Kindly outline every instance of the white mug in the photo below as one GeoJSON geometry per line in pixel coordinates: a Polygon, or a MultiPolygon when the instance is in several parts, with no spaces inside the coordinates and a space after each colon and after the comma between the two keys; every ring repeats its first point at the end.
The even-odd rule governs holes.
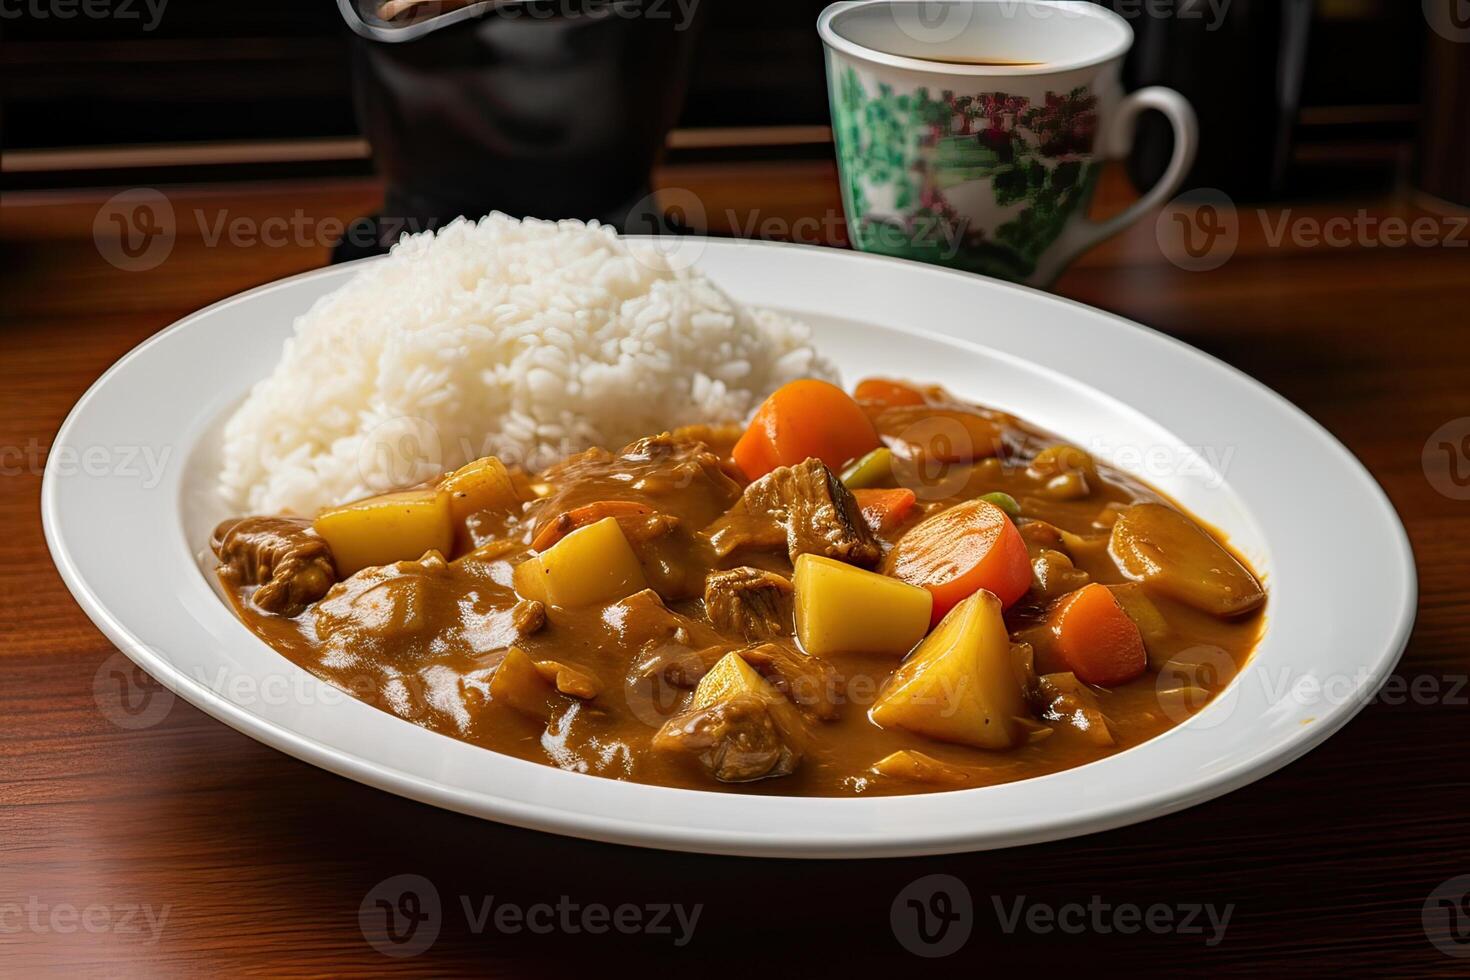
{"type": "Polygon", "coordinates": [[[1120,69],[1134,36],[1126,20],[1098,4],[1064,0],[848,0],[824,9],[817,26],[825,46],[832,118],[850,239],[861,250],[927,261],[1040,286],[1049,285],[1073,258],[1175,194],[1193,162],[1197,147],[1196,115],[1185,98],[1171,89],[1151,86],[1128,95],[1121,90],[1120,69]],[[1138,115],[1146,109],[1157,109],[1170,120],[1175,136],[1172,160],[1159,182],[1126,210],[1100,223],[1086,217],[1102,161],[1127,155],[1138,115]]]}

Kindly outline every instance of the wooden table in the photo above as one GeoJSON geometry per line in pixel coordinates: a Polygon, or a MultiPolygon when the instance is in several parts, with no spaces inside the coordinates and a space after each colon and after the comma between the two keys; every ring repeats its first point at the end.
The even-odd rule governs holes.
{"type": "MultiPolygon", "coordinates": [[[[134,698],[147,694],[73,602],[49,562],[37,514],[44,452],[71,403],[116,357],[183,314],[243,288],[323,264],[328,250],[307,231],[270,243],[229,231],[296,216],[316,232],[371,208],[379,190],[368,183],[169,190],[179,233],[169,258],[151,271],[124,272],[101,258],[91,230],[105,193],[3,200],[0,372],[0,719],[0,974],[371,973],[553,975],[669,956],[702,969],[777,972],[850,963],[905,970],[937,964],[991,975],[1007,966],[1058,977],[1124,968],[1466,974],[1470,961],[1450,959],[1427,939],[1420,911],[1433,888],[1470,870],[1470,684],[1470,504],[1435,490],[1420,458],[1427,438],[1444,423],[1470,415],[1470,233],[1449,244],[1372,248],[1362,234],[1343,246],[1272,240],[1283,214],[1299,229],[1334,217],[1419,215],[1400,200],[1343,201],[1243,213],[1235,256],[1214,272],[1187,272],[1162,258],[1152,218],[1083,258],[1057,286],[1060,292],[1168,331],[1244,369],[1309,411],[1367,463],[1405,519],[1419,560],[1420,617],[1393,690],[1310,756],[1244,789],[1182,813],[1102,835],[1006,851],[927,859],[812,864],[667,854],[557,838],[445,813],[329,775],[253,742],[178,700],[148,727],[119,726],[120,677],[134,698]],[[693,940],[679,949],[670,935],[476,930],[485,897],[500,903],[702,904],[693,940]],[[935,872],[957,875],[975,898],[970,942],[949,960],[917,960],[894,938],[889,906],[908,883],[935,872]],[[442,929],[429,950],[414,958],[388,959],[364,940],[358,910],[380,880],[400,873],[427,877],[442,900],[442,929]],[[1223,940],[1209,946],[1210,931],[1119,932],[1115,909],[1162,903],[1182,917],[1191,904],[1233,908],[1223,940]],[[1022,896],[1026,907],[1107,904],[1100,928],[1005,931],[1002,922],[1022,896]]],[[[826,164],[743,165],[665,170],[660,182],[698,194],[713,226],[779,234],[796,218],[838,214],[833,175],[826,164]]],[[[1115,173],[1104,183],[1103,207],[1117,206],[1128,194],[1115,173]]]]}

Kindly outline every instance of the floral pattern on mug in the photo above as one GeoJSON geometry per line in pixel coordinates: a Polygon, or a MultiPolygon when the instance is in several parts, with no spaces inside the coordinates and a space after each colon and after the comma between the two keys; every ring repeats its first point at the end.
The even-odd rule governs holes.
{"type": "Polygon", "coordinates": [[[902,93],[882,82],[871,93],[855,69],[846,68],[832,104],[853,244],[863,250],[936,263],[1009,279],[1024,279],[1032,274],[1042,253],[1056,240],[1071,217],[1090,200],[1099,169],[1093,153],[1099,125],[1097,97],[1084,85],[1063,94],[1048,92],[1042,102],[998,91],[973,94],[944,90],[935,98],[925,86],[902,93]],[[976,213],[989,213],[988,232],[971,221],[976,213]]]}

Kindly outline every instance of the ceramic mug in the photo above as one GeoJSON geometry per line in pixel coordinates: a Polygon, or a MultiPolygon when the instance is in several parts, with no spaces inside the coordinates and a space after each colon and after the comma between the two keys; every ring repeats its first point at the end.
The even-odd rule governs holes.
{"type": "Polygon", "coordinates": [[[1169,88],[1149,87],[1128,95],[1121,90],[1120,69],[1134,36],[1125,19],[1094,3],[1045,0],[852,0],[827,7],[817,25],[825,46],[831,112],[850,239],[860,250],[910,258],[1040,286],[1050,284],[1072,259],[1174,195],[1192,164],[1198,143],[1196,117],[1187,99],[1169,88]],[[1101,222],[1086,216],[1101,164],[1130,151],[1137,116],[1146,109],[1158,109],[1171,121],[1175,138],[1171,161],[1157,184],[1123,212],[1101,222]]]}

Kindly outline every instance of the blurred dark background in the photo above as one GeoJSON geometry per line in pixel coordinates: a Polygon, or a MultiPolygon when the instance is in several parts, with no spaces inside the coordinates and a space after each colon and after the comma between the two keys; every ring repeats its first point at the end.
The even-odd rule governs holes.
{"type": "MultiPolygon", "coordinates": [[[[0,22],[1,139],[5,189],[368,173],[373,171],[352,99],[352,35],[335,5],[325,0],[258,0],[250,4],[169,0],[158,17],[143,0],[112,0],[115,17],[57,16],[58,3],[35,9],[16,0],[0,22]]],[[[1204,31],[1207,18],[1132,19],[1140,37],[1127,69],[1129,86],[1159,81],[1182,89],[1200,106],[1205,143],[1195,183],[1222,186],[1216,167],[1253,153],[1260,158],[1233,193],[1262,197],[1387,187],[1414,174],[1422,122],[1445,110],[1425,102],[1444,87],[1430,82],[1435,39],[1419,0],[1233,0],[1219,30],[1204,31]]],[[[674,158],[828,157],[826,88],[814,21],[827,0],[701,0],[703,19],[687,94],[668,152],[674,158]]],[[[1144,181],[1167,151],[1162,131],[1142,143],[1131,170],[1144,181]]],[[[1130,0],[1109,0],[1124,15],[1145,5],[1130,0]]],[[[1452,107],[1464,132],[1464,103],[1452,107]]],[[[1456,52],[1462,94],[1464,55],[1456,52]]]]}

